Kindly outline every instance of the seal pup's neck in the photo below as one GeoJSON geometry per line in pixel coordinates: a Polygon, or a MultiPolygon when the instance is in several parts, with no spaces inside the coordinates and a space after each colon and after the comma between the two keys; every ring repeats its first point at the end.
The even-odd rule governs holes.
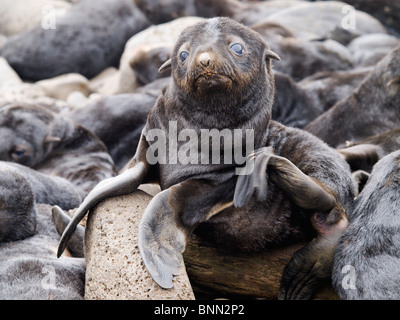
{"type": "Polygon", "coordinates": [[[181,118],[197,127],[207,129],[215,128],[220,129],[228,128],[230,129],[250,126],[255,115],[262,116],[266,119],[266,126],[270,118],[272,101],[269,100],[266,92],[261,92],[257,90],[249,90],[242,95],[238,96],[229,95],[224,92],[219,92],[212,95],[198,96],[193,96],[182,91],[173,84],[165,93],[165,97],[169,100],[170,97],[174,97],[174,104],[166,104],[171,107],[170,114],[174,113],[177,118],[181,118]]]}

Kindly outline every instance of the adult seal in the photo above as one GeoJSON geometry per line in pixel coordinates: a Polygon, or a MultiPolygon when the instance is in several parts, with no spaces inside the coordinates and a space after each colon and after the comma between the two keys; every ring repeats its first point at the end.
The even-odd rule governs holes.
{"type": "Polygon", "coordinates": [[[100,182],[85,199],[62,235],[58,252],[60,256],[75,227],[88,211],[105,198],[132,193],[142,182],[158,182],[163,190],[155,196],[149,204],[139,225],[139,246],[143,260],[153,279],[163,288],[170,288],[190,236],[198,226],[209,231],[208,236],[220,243],[228,243],[233,247],[251,251],[257,251],[306,238],[313,239],[307,246],[297,252],[284,271],[280,294],[281,298],[310,298],[320,280],[330,279],[333,255],[337,240],[347,225],[345,210],[349,210],[354,194],[353,182],[349,166],[340,155],[317,138],[299,129],[289,128],[270,120],[274,94],[274,80],[270,61],[280,59],[256,32],[228,18],[213,18],[187,28],[181,34],[172,52],[171,57],[160,69],[171,69],[172,81],[165,89],[150,112],[135,155],[124,172],[113,178],[100,182]],[[227,133],[234,131],[232,142],[225,135],[222,143],[217,143],[209,136],[194,143],[196,137],[213,130],[227,133]],[[227,162],[224,152],[229,148],[235,153],[248,154],[245,162],[238,158],[227,162]],[[254,148],[248,148],[245,142],[253,134],[254,148]],[[177,162],[169,156],[176,150],[180,156],[177,162]],[[179,136],[175,140],[173,130],[179,136]]]}

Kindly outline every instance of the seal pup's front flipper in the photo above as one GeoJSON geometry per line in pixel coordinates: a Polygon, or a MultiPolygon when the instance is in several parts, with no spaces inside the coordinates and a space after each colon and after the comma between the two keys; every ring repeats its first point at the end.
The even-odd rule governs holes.
{"type": "Polygon", "coordinates": [[[89,210],[91,209],[101,201],[107,198],[129,194],[136,190],[142,182],[144,182],[150,169],[150,165],[146,159],[146,153],[148,146],[148,144],[143,134],[142,135],[136,153],[133,159],[130,161],[129,166],[132,166],[117,176],[103,180],[94,187],[83,201],[76,211],[70,222],[64,231],[61,237],[57,253],[57,257],[60,257],[66,247],[69,240],[73,234],[77,226],[89,210]]]}
{"type": "Polygon", "coordinates": [[[193,231],[198,225],[224,209],[232,205],[232,201],[234,185],[234,178],[227,182],[227,183],[217,186],[203,180],[188,180],[173,186],[157,194],[151,201],[146,209],[139,226],[139,247],[144,264],[155,282],[163,288],[167,289],[173,287],[172,281],[174,275],[177,275],[178,269],[182,261],[182,254],[193,231]]]}

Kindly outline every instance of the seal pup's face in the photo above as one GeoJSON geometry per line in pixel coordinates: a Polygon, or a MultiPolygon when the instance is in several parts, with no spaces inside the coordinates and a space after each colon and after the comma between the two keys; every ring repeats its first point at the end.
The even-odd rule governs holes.
{"type": "Polygon", "coordinates": [[[172,45],[169,43],[158,43],[154,45],[144,45],[140,46],[133,51],[131,59],[129,60],[129,64],[134,72],[136,79],[140,86],[143,86],[156,80],[160,78],[170,76],[170,72],[157,73],[159,66],[169,58],[172,50],[172,45]]]}
{"type": "Polygon", "coordinates": [[[213,18],[185,29],[180,36],[169,60],[160,68],[160,72],[171,66],[173,79],[176,85],[184,92],[204,97],[204,94],[229,94],[242,95],[252,83],[267,81],[273,84],[272,72],[270,72],[270,59],[280,60],[278,55],[271,51],[262,38],[254,31],[228,18],[213,18]]]}
{"type": "Polygon", "coordinates": [[[2,143],[0,146],[0,160],[13,162],[32,167],[41,162],[47,155],[54,143],[59,141],[59,138],[52,136],[52,127],[57,125],[53,114],[42,108],[33,106],[14,104],[4,107],[0,111],[0,135],[2,138],[2,143]]]}

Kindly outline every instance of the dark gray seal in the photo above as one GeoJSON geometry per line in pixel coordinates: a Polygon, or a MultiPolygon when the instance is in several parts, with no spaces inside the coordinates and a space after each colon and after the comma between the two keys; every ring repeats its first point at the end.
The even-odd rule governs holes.
{"type": "Polygon", "coordinates": [[[112,95],[91,103],[82,108],[72,110],[72,111],[66,115],[76,123],[86,128],[95,134],[105,145],[114,162],[117,172],[134,156],[141,134],[141,132],[146,122],[148,113],[155,103],[163,88],[170,80],[169,78],[163,78],[154,81],[149,84],[139,88],[132,93],[112,95]]]}
{"type": "Polygon", "coordinates": [[[388,130],[395,129],[400,127],[400,97],[399,93],[400,87],[400,45],[388,54],[379,62],[354,91],[347,97],[339,101],[331,108],[306,126],[305,129],[320,138],[331,146],[336,147],[345,145],[346,141],[359,141],[388,130]]]}
{"type": "Polygon", "coordinates": [[[64,179],[59,177],[45,175],[25,166],[9,162],[0,161],[0,242],[20,240],[33,235],[36,231],[36,203],[43,203],[53,205],[57,204],[64,209],[72,209],[78,207],[82,200],[82,198],[71,183],[64,179]]]}
{"type": "Polygon", "coordinates": [[[108,67],[112,66],[118,67],[127,40],[132,36],[150,25],[150,23],[140,10],[129,0],[99,0],[95,2],[88,0],[82,0],[73,4],[70,10],[63,16],[56,19],[56,24],[53,29],[45,29],[39,26],[27,32],[19,34],[9,39],[2,48],[1,54],[18,74],[24,80],[36,81],[49,78],[68,73],[79,73],[88,78],[92,78],[108,67]]]}
{"type": "MultiPolygon", "coordinates": [[[[55,225],[55,220],[52,216],[51,211],[51,206],[39,203],[36,207],[37,212],[36,223],[36,234],[18,241],[0,242],[0,300],[82,300],[84,296],[85,278],[85,274],[86,264],[83,258],[63,256],[61,259],[57,259],[55,252],[59,238],[55,225]]],[[[82,243],[82,236],[77,242],[82,243]]]]}
{"type": "Polygon", "coordinates": [[[355,209],[350,215],[350,222],[348,227],[339,242],[335,256],[333,272],[333,284],[341,299],[374,300],[400,299],[400,249],[400,238],[399,234],[400,220],[398,215],[400,206],[399,196],[400,186],[400,151],[395,151],[381,159],[374,167],[368,181],[360,194],[355,201],[355,209]]]}
{"type": "Polygon", "coordinates": [[[63,178],[69,181],[83,198],[100,181],[115,175],[114,163],[103,142],[89,130],[62,116],[43,107],[26,104],[11,104],[0,108],[0,135],[4,141],[0,147],[0,160],[14,162],[34,169],[42,173],[63,178]]]}
{"type": "Polygon", "coordinates": [[[160,69],[172,68],[172,82],[165,89],[150,112],[135,155],[128,165],[128,169],[116,177],[100,182],[85,199],[64,232],[60,242],[58,254],[62,253],[75,227],[89,209],[105,198],[131,193],[143,182],[158,182],[162,190],[149,203],[139,227],[139,246],[144,263],[155,281],[164,288],[170,288],[187,242],[197,227],[205,228],[208,239],[248,251],[258,251],[304,239],[312,241],[297,252],[284,271],[280,294],[281,298],[309,298],[322,280],[329,282],[334,250],[338,239],[347,225],[346,211],[350,210],[354,194],[353,180],[348,165],[335,150],[305,131],[284,126],[270,119],[274,95],[274,79],[270,62],[280,59],[256,32],[228,18],[214,18],[185,29],[179,37],[169,60],[160,69]],[[176,124],[176,133],[201,135],[201,129],[235,129],[244,134],[232,143],[227,140],[220,144],[214,143],[201,152],[201,145],[211,141],[207,138],[199,143],[188,145],[187,138],[178,140],[174,148],[173,132],[170,128],[171,122],[176,124]],[[247,157],[248,162],[254,163],[253,171],[245,172],[244,161],[224,161],[225,146],[247,157]],[[179,161],[162,161],[176,148],[181,151],[179,161]],[[243,143],[254,132],[254,148],[249,149],[243,143]],[[166,133],[166,150],[162,148],[162,133],[166,133]],[[195,162],[204,156],[210,161],[206,163],[195,162]],[[189,146],[194,157],[186,158],[189,146]],[[216,151],[216,156],[212,161],[209,155],[216,151]]]}

